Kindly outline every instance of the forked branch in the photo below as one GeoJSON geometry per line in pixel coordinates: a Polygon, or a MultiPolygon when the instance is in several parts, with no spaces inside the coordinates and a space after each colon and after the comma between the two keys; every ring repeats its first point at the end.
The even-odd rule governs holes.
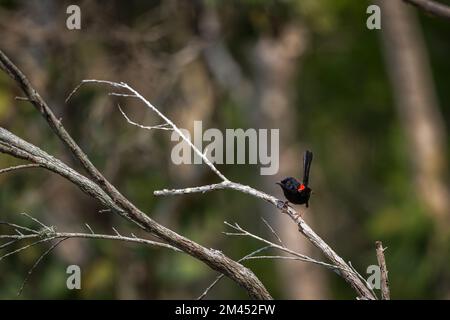
{"type": "MultiPolygon", "coordinates": [[[[256,299],[271,299],[270,295],[258,278],[249,270],[216,250],[206,248],[193,241],[182,236],[158,223],[149,217],[119,192],[100,172],[93,164],[64,128],[60,119],[55,116],[50,108],[33,87],[25,76],[1,50],[0,53],[0,68],[8,74],[20,87],[25,95],[25,99],[33,104],[59,138],[69,149],[87,172],[90,178],[84,176],[57,159],[49,155],[37,147],[21,139],[4,129],[0,127],[0,152],[37,164],[64,177],[90,196],[100,201],[105,207],[113,212],[117,213],[131,221],[136,225],[170,245],[182,251],[203,262],[213,269],[225,275],[237,283],[246,290],[250,297],[256,299]]],[[[116,88],[124,88],[125,84],[102,81],[116,88]]],[[[147,101],[130,87],[128,91],[141,99],[147,101]]]]}
{"type": "MultiPolygon", "coordinates": [[[[60,120],[56,118],[48,106],[32,87],[30,83],[17,67],[0,51],[0,67],[19,83],[27,98],[45,118],[53,130],[80,162],[91,178],[89,179],[33,145],[21,139],[4,129],[0,128],[0,151],[40,166],[59,174],[78,186],[81,190],[102,202],[105,207],[123,216],[168,244],[204,262],[213,269],[229,277],[245,288],[252,298],[263,299],[271,299],[270,295],[258,279],[251,271],[214,249],[208,249],[190,240],[159,224],[137,208],[104,178],[66,131],[62,125],[60,120]]],[[[164,121],[164,125],[156,125],[157,129],[165,128],[175,131],[222,181],[216,184],[204,186],[181,189],[154,191],[155,195],[171,195],[213,191],[227,189],[239,191],[263,200],[273,205],[283,213],[288,215],[297,226],[300,232],[312,243],[330,260],[331,264],[319,263],[334,270],[353,287],[360,299],[377,299],[356,271],[350,266],[322,239],[317,235],[293,208],[283,205],[284,202],[275,197],[251,187],[231,181],[220,172],[201,150],[196,147],[171,120],[128,84],[95,79],[93,80],[83,80],[70,95],[68,99],[84,84],[89,83],[101,84],[123,91],[110,93],[117,96],[137,98],[160,117],[164,121]]],[[[122,110],[121,111],[127,122],[145,129],[155,129],[155,127],[145,127],[130,120],[122,110]]],[[[284,251],[299,259],[310,262],[309,257],[284,251]]],[[[240,235],[251,236],[243,229],[234,225],[240,235]]],[[[258,259],[273,258],[278,256],[262,256],[258,259]]],[[[264,243],[263,239],[254,238],[264,243]]]]}
{"type": "MultiPolygon", "coordinates": [[[[231,181],[220,172],[208,158],[205,153],[198,149],[182,132],[170,119],[160,112],[158,108],[153,105],[134,89],[127,84],[122,82],[118,83],[109,81],[91,79],[89,80],[83,80],[74,90],[68,98],[69,99],[83,84],[92,83],[105,84],[115,89],[119,88],[125,90],[125,92],[116,94],[122,96],[136,98],[143,102],[149,108],[153,111],[185,141],[202,160],[216,175],[222,179],[222,182],[215,184],[203,186],[180,189],[167,190],[167,189],[155,191],[154,194],[158,196],[165,195],[175,195],[193,193],[203,193],[215,190],[229,189],[239,191],[253,196],[266,201],[274,205],[282,212],[288,215],[296,224],[300,232],[311,242],[335,265],[340,269],[340,274],[355,290],[359,298],[364,299],[376,299],[367,284],[361,280],[356,271],[352,268],[323,240],[309,227],[303,219],[300,214],[290,207],[283,206],[284,202],[274,197],[254,188],[231,181]]],[[[128,118],[124,113],[124,118],[128,118]]],[[[142,125],[137,125],[142,128],[142,125]]]]}
{"type": "Polygon", "coordinates": [[[117,235],[101,234],[95,233],[87,223],[86,225],[90,233],[74,232],[61,232],[57,231],[56,227],[47,225],[26,213],[21,213],[36,223],[38,228],[34,229],[17,224],[8,222],[0,221],[0,225],[5,225],[13,229],[15,232],[14,234],[0,233],[0,241],[6,241],[4,244],[0,245],[0,249],[7,249],[14,245],[21,244],[18,248],[4,254],[0,256],[0,261],[8,257],[18,253],[36,245],[49,242],[56,240],[46,251],[42,253],[30,269],[27,274],[17,294],[20,295],[26,283],[34,271],[43,259],[48,255],[59,245],[64,241],[70,239],[99,239],[142,244],[157,247],[166,248],[178,252],[182,251],[165,243],[138,237],[133,234],[130,236],[124,236],[120,234],[113,228],[117,235]],[[23,243],[23,242],[33,241],[30,243],[23,243]]]}

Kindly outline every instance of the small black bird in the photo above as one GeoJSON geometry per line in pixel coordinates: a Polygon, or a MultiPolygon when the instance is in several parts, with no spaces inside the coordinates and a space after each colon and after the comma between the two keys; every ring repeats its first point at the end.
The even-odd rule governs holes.
{"type": "Polygon", "coordinates": [[[307,209],[309,205],[309,200],[312,190],[308,187],[309,179],[309,174],[312,161],[313,157],[313,153],[311,151],[307,150],[304,155],[303,164],[304,165],[303,182],[301,183],[296,179],[292,177],[288,177],[277,183],[279,185],[280,185],[287,200],[294,204],[306,204],[307,209]]]}

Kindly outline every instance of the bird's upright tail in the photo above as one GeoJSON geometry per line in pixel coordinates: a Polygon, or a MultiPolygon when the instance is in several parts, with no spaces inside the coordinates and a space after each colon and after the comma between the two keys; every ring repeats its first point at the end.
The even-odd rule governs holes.
{"type": "Polygon", "coordinates": [[[311,151],[307,150],[304,155],[303,164],[304,166],[303,183],[306,186],[308,186],[309,180],[309,176],[311,165],[313,158],[313,154],[311,151]]]}

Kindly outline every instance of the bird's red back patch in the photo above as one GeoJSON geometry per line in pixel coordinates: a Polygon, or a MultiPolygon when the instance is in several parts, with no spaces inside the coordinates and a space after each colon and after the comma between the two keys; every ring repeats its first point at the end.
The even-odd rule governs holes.
{"type": "Polygon", "coordinates": [[[297,190],[300,191],[304,190],[305,189],[305,185],[304,184],[300,184],[297,190]]]}

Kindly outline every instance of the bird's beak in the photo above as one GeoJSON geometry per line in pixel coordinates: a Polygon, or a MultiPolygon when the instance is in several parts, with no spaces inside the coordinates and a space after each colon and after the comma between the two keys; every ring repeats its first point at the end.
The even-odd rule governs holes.
{"type": "Polygon", "coordinates": [[[283,185],[279,182],[274,183],[279,185],[281,186],[283,185]]]}

